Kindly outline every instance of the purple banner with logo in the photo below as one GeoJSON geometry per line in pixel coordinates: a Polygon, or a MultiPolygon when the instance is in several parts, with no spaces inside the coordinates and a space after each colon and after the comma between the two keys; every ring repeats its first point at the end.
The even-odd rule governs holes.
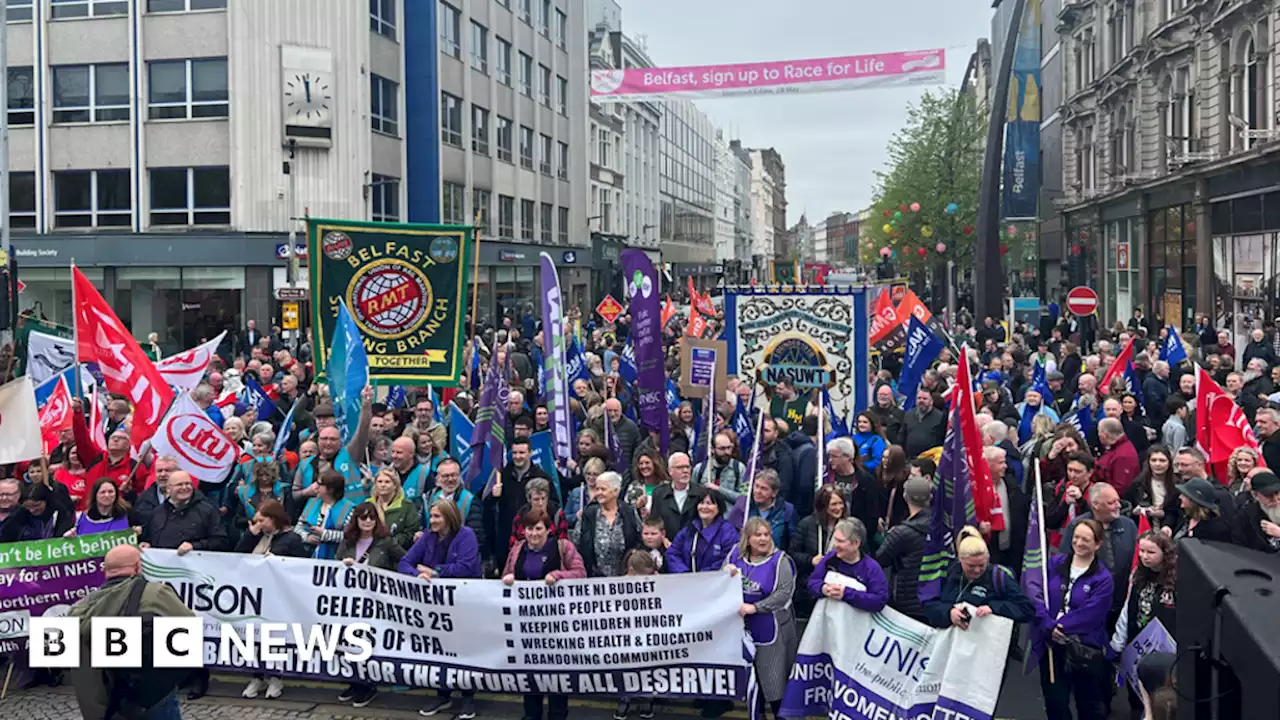
{"type": "Polygon", "coordinates": [[[569,395],[566,368],[566,346],[562,299],[557,270],[549,254],[543,252],[541,256],[541,283],[543,295],[542,312],[542,338],[545,374],[541,381],[545,390],[545,402],[549,417],[554,456],[559,467],[564,468],[564,462],[572,458],[573,448],[573,434],[569,410],[569,395]]]}
{"type": "Polygon", "coordinates": [[[631,335],[638,377],[638,399],[640,419],[648,431],[658,431],[662,453],[666,455],[669,438],[669,416],[667,410],[663,344],[657,271],[643,250],[629,249],[621,253],[626,293],[632,322],[631,335]]]}

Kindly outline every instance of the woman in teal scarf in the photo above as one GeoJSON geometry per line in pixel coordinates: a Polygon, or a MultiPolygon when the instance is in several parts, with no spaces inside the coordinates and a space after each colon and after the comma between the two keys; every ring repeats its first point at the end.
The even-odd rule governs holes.
{"type": "Polygon", "coordinates": [[[258,459],[244,464],[250,466],[247,472],[249,480],[238,483],[231,494],[234,508],[234,525],[237,536],[245,532],[253,519],[262,503],[268,500],[274,500],[288,506],[291,486],[287,481],[281,479],[281,473],[279,463],[267,457],[266,461],[258,459]]]}
{"type": "Polygon", "coordinates": [[[304,508],[295,530],[312,550],[312,557],[316,559],[334,559],[349,516],[354,508],[354,504],[343,497],[346,484],[345,478],[336,471],[328,468],[320,473],[317,494],[309,499],[304,508]]]}

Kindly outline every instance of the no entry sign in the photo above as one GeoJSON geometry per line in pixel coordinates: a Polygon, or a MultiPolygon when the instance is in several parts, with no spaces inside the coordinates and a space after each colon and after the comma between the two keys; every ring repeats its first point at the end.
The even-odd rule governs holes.
{"type": "Polygon", "coordinates": [[[1067,310],[1077,316],[1085,316],[1094,314],[1098,306],[1098,297],[1094,289],[1084,286],[1078,286],[1069,291],[1066,301],[1067,310]]]}

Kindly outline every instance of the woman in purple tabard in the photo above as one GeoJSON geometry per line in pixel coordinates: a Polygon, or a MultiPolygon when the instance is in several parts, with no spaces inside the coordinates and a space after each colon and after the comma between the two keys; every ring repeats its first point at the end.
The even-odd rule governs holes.
{"type": "Polygon", "coordinates": [[[742,579],[744,604],[739,608],[756,648],[754,665],[762,695],[776,717],[795,658],[799,642],[794,613],[793,600],[796,572],[793,560],[774,544],[770,524],[756,516],[745,523],[740,543],[730,551],[725,570],[742,579]]]}
{"type": "Polygon", "coordinates": [[[666,560],[670,573],[715,572],[721,569],[729,552],[739,542],[739,534],[732,524],[725,519],[726,501],[721,492],[703,487],[692,487],[687,502],[695,502],[697,518],[678,533],[666,551],[666,560]]]}
{"type": "Polygon", "coordinates": [[[127,530],[131,527],[128,518],[129,504],[121,498],[117,487],[110,478],[100,478],[93,486],[86,511],[80,515],[73,529],[67,532],[66,536],[87,535],[108,532],[127,530]]]}
{"type": "MultiPolygon", "coordinates": [[[[889,593],[886,579],[882,569],[872,557],[863,554],[867,532],[865,525],[857,518],[845,518],[837,523],[832,535],[832,551],[826,554],[815,566],[808,583],[809,590],[816,598],[843,601],[857,609],[873,613],[882,610],[887,603],[889,593]],[[829,583],[825,581],[829,570],[852,579],[862,584],[863,590],[843,583],[829,583]]],[[[821,607],[815,607],[815,614],[821,611],[821,607]]]]}

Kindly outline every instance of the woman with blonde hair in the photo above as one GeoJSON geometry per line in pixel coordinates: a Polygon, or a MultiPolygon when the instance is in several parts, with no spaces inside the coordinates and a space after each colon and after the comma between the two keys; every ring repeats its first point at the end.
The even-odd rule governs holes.
{"type": "Polygon", "coordinates": [[[943,628],[954,626],[967,630],[972,620],[989,615],[999,615],[1020,623],[1031,622],[1036,616],[1035,606],[1023,593],[1012,571],[1006,567],[990,562],[990,554],[987,544],[977,529],[967,525],[959,532],[956,544],[957,560],[951,563],[943,580],[937,597],[923,602],[923,609],[928,623],[934,627],[943,628]],[[977,608],[972,613],[965,605],[977,608]]]}
{"type": "Polygon", "coordinates": [[[1249,483],[1249,473],[1259,465],[1259,455],[1256,449],[1246,446],[1242,446],[1235,449],[1231,454],[1227,463],[1228,484],[1232,494],[1238,500],[1247,501],[1251,489],[1249,483]]]}
{"type": "Polygon", "coordinates": [[[386,466],[377,472],[373,480],[370,498],[365,502],[372,504],[397,544],[406,550],[412,546],[416,535],[421,528],[421,515],[416,505],[406,499],[402,486],[399,472],[392,466],[386,466]]]}

